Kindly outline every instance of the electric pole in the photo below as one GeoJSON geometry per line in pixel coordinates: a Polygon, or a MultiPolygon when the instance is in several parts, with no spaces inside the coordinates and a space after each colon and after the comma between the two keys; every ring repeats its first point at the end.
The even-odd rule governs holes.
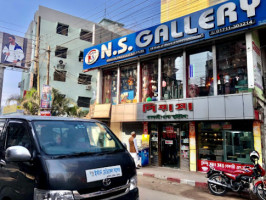
{"type": "Polygon", "coordinates": [[[50,51],[50,46],[48,46],[47,53],[47,76],[46,85],[49,85],[49,76],[50,62],[50,55],[51,49],[50,51]]]}

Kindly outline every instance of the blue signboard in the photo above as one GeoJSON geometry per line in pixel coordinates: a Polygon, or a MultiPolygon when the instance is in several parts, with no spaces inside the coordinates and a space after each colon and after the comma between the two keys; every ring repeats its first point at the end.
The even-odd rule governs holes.
{"type": "Polygon", "coordinates": [[[266,24],[266,0],[229,0],[224,3],[216,5],[180,18],[157,25],[144,30],[133,33],[89,48],[84,50],[84,58],[83,69],[84,71],[123,60],[167,49],[192,43],[217,37],[239,31],[259,26],[266,24]]]}

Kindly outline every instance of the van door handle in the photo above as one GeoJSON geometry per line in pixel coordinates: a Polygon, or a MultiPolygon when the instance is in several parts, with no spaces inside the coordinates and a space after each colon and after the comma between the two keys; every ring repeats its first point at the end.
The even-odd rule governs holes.
{"type": "Polygon", "coordinates": [[[0,165],[1,167],[6,166],[6,162],[5,161],[1,159],[0,161],[0,165]]]}

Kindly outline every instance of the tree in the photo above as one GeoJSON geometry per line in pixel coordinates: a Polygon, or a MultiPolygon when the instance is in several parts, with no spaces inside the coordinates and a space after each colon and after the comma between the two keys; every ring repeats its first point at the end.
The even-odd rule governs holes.
{"type": "MultiPolygon", "coordinates": [[[[88,112],[89,111],[84,111],[79,107],[77,105],[74,101],[68,98],[67,98],[63,95],[57,90],[53,88],[52,91],[52,102],[51,115],[54,116],[62,116],[81,117],[85,117],[88,112]]],[[[7,103],[14,101],[21,105],[25,115],[38,115],[40,106],[40,98],[36,89],[32,88],[31,90],[27,92],[25,96],[22,99],[20,96],[12,95],[7,101],[7,103]]]]}
{"type": "Polygon", "coordinates": [[[31,90],[27,92],[25,96],[22,99],[20,96],[14,95],[10,96],[7,101],[7,105],[8,104],[13,101],[16,101],[18,105],[20,105],[24,111],[24,114],[27,115],[38,115],[39,107],[39,103],[40,99],[39,97],[36,89],[32,88],[31,90]]]}

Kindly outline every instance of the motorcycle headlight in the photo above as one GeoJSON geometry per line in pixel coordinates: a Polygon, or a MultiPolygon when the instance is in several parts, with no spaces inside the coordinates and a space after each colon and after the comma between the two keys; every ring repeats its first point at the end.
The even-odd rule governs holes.
{"type": "Polygon", "coordinates": [[[137,176],[133,176],[130,180],[130,190],[134,190],[133,189],[137,188],[137,176]]]}
{"type": "Polygon", "coordinates": [[[36,189],[35,187],[34,192],[34,200],[74,200],[74,199],[72,191],[64,190],[44,190],[36,189]]]}

